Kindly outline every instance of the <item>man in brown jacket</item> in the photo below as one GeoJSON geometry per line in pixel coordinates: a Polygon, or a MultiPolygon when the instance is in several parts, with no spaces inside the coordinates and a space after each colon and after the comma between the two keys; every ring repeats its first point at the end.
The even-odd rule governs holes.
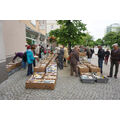
{"type": "Polygon", "coordinates": [[[72,76],[74,71],[75,73],[77,78],[78,74],[78,70],[77,66],[79,61],[79,54],[78,47],[75,47],[73,51],[71,52],[70,57],[70,64],[71,70],[71,74],[72,76]]]}
{"type": "Polygon", "coordinates": [[[119,69],[120,57],[120,50],[117,43],[113,45],[113,50],[111,52],[111,62],[110,73],[108,77],[112,77],[113,73],[113,68],[115,64],[115,71],[114,78],[117,79],[118,69],[119,69]]]}

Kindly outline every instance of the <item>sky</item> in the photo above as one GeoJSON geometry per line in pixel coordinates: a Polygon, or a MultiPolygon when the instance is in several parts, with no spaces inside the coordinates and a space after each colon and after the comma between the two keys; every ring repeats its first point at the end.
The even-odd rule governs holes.
{"type": "MultiPolygon", "coordinates": [[[[61,1],[55,0],[45,0],[41,1],[43,5],[44,6],[39,6],[39,4],[36,4],[34,8],[35,9],[27,9],[26,11],[26,7],[25,3],[28,4],[28,2],[23,0],[19,1],[19,6],[15,6],[14,4],[14,7],[9,6],[9,4],[12,2],[10,1],[7,2],[8,3],[6,6],[6,1],[7,0],[4,0],[4,3],[7,9],[4,12],[4,14],[1,13],[0,19],[7,20],[5,19],[11,20],[9,19],[15,20],[13,19],[33,20],[31,19],[42,20],[82,20],[83,22],[83,23],[87,24],[87,28],[91,35],[93,35],[94,39],[102,38],[103,37],[105,33],[106,27],[114,23],[120,23],[120,0],[59,0],[61,1]],[[21,8],[22,5],[22,10],[21,8]],[[55,7],[50,7],[53,6],[55,7]],[[16,9],[19,8],[21,9],[16,9]],[[9,9],[9,13],[8,11],[9,9]]],[[[29,4],[29,8],[33,8],[33,4],[31,1],[29,4]]],[[[16,0],[12,0],[15,5],[15,3],[18,4],[18,3],[16,0]]],[[[1,9],[4,9],[4,5],[3,6],[2,4],[1,9]]],[[[33,0],[37,2],[40,0],[33,0]]]]}
{"type": "Polygon", "coordinates": [[[88,25],[86,26],[88,30],[88,31],[93,37],[95,41],[96,39],[104,37],[104,36],[106,32],[106,27],[114,23],[119,23],[120,25],[120,19],[118,20],[117,20],[113,18],[114,19],[107,19],[109,20],[101,19],[103,20],[97,19],[89,20],[91,19],[86,20],[82,19],[82,21],[86,24],[88,25]]]}

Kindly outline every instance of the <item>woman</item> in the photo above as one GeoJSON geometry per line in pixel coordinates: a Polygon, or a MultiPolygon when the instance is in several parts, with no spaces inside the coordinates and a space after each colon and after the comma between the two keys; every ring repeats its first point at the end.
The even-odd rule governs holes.
{"type": "Polygon", "coordinates": [[[107,65],[108,64],[108,60],[110,55],[109,49],[107,49],[105,53],[105,64],[107,65]]]}
{"type": "Polygon", "coordinates": [[[68,61],[68,56],[69,58],[68,51],[68,50],[65,46],[64,49],[64,55],[65,63],[65,67],[67,67],[68,61]]]}

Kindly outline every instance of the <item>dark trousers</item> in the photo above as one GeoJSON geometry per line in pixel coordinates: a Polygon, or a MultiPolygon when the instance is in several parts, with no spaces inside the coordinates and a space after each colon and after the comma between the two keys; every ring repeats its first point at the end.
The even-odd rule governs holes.
{"type": "Polygon", "coordinates": [[[58,67],[61,69],[63,69],[63,65],[64,61],[62,56],[59,56],[58,59],[58,67]]]}
{"type": "Polygon", "coordinates": [[[71,73],[70,72],[71,76],[72,76],[75,71],[75,75],[78,76],[78,69],[77,65],[70,65],[71,73]]]}
{"type": "Polygon", "coordinates": [[[33,73],[32,66],[32,64],[28,64],[28,67],[27,76],[30,75],[34,74],[33,73]]]}
{"type": "Polygon", "coordinates": [[[117,77],[119,65],[119,62],[117,61],[111,61],[110,74],[111,77],[113,74],[113,68],[115,64],[115,72],[114,76],[116,76],[117,77]]]}
{"type": "Polygon", "coordinates": [[[103,59],[98,59],[98,65],[101,70],[101,73],[103,73],[102,69],[103,67],[103,59]]]}
{"type": "Polygon", "coordinates": [[[33,64],[34,68],[36,65],[36,61],[34,59],[33,64]]]}

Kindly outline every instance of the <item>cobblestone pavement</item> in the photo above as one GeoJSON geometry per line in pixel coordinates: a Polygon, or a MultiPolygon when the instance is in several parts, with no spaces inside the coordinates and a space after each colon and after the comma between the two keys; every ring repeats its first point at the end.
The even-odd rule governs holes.
{"type": "MultiPolygon", "coordinates": [[[[67,67],[63,69],[65,70],[59,70],[58,73],[58,78],[55,90],[50,90],[32,89],[25,89],[25,81],[30,77],[26,77],[26,72],[25,70],[21,70],[15,73],[9,77],[9,79],[0,84],[0,99],[3,100],[97,100],[95,99],[101,100],[116,99],[120,99],[120,73],[118,79],[113,79],[115,78],[110,79],[108,83],[106,84],[101,83],[89,84],[81,83],[79,77],[70,76],[70,72],[69,74],[70,69],[71,68],[67,67]]],[[[108,66],[104,66],[104,74],[107,75],[109,71],[109,64],[108,66]]],[[[92,60],[92,62],[93,64],[97,64],[97,58],[94,56],[92,60]]]]}

